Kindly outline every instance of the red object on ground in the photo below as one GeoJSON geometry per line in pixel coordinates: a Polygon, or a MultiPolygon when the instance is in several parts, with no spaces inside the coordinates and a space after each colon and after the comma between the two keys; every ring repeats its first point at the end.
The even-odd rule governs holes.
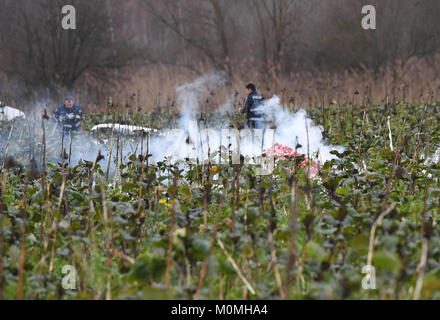
{"type": "MultiPolygon", "coordinates": [[[[295,150],[291,148],[278,143],[276,143],[273,148],[271,148],[266,151],[266,155],[268,156],[272,156],[272,154],[275,158],[282,159],[286,159],[286,157],[299,157],[303,155],[303,154],[296,152],[295,151],[295,150]]],[[[312,161],[310,164],[310,168],[309,177],[312,178],[316,176],[319,170],[319,168],[318,164],[312,161]]],[[[300,164],[306,171],[308,168],[308,161],[309,161],[307,157],[305,157],[305,160],[300,164]]]]}

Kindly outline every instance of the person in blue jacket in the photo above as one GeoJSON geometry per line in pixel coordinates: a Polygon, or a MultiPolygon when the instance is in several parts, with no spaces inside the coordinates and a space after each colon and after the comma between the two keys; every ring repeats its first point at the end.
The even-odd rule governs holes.
{"type": "Polygon", "coordinates": [[[63,105],[61,105],[57,108],[55,112],[54,117],[58,123],[59,128],[62,133],[64,127],[64,134],[69,134],[74,132],[78,132],[80,128],[81,121],[83,118],[82,108],[74,103],[74,99],[70,96],[67,96],[63,105]]]}
{"type": "Polygon", "coordinates": [[[263,129],[264,125],[264,101],[262,97],[256,92],[256,86],[251,83],[246,86],[248,96],[247,97],[244,108],[240,111],[243,113],[246,113],[247,123],[249,128],[254,129],[263,129]]]}

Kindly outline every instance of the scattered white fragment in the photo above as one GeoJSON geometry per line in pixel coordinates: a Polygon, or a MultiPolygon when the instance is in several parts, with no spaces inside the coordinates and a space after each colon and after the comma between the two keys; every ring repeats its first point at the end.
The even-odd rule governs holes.
{"type": "Polygon", "coordinates": [[[388,120],[387,123],[389,131],[390,147],[391,151],[394,151],[392,137],[392,135],[390,121],[390,116],[388,116],[388,120]]]}
{"type": "Polygon", "coordinates": [[[20,118],[25,118],[25,113],[17,109],[7,106],[2,105],[1,100],[0,103],[0,121],[12,121],[13,119],[20,118]]]}
{"type": "MultiPolygon", "coordinates": [[[[440,148],[438,148],[434,154],[430,156],[424,161],[424,165],[427,166],[435,165],[439,163],[440,161],[440,148]]],[[[431,175],[430,172],[427,176],[430,180],[432,177],[432,173],[431,175]]],[[[426,170],[422,170],[422,173],[425,174],[426,172],[426,170]]],[[[423,153],[421,156],[422,160],[424,158],[423,153]]]]}
{"type": "Polygon", "coordinates": [[[426,165],[426,166],[438,164],[440,161],[440,148],[438,148],[434,154],[430,156],[425,160],[424,165],[426,165]]]}

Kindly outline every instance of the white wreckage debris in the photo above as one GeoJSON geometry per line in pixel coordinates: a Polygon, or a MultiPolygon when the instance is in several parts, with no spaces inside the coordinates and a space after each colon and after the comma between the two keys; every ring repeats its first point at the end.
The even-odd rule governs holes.
{"type": "Polygon", "coordinates": [[[439,164],[440,160],[440,148],[438,148],[435,153],[427,158],[424,163],[425,166],[429,166],[439,164]]]}
{"type": "Polygon", "coordinates": [[[155,133],[158,131],[155,129],[138,126],[129,125],[107,123],[108,124],[102,124],[96,125],[90,130],[93,132],[106,131],[110,131],[110,133],[112,128],[113,128],[114,132],[123,134],[132,135],[143,133],[155,133]]]}
{"type": "MultiPolygon", "coordinates": [[[[438,148],[435,153],[427,158],[424,162],[424,166],[434,166],[439,164],[440,162],[440,148],[438,148]]],[[[432,174],[429,173],[427,176],[429,179],[433,178],[432,174]]],[[[425,174],[426,172],[426,170],[422,170],[422,173],[425,174]]],[[[422,154],[421,158],[424,159],[424,155],[422,154]]],[[[434,177],[436,181],[439,178],[434,177]]]]}
{"type": "Polygon", "coordinates": [[[0,121],[11,121],[18,118],[25,118],[25,113],[20,110],[4,105],[0,100],[0,121]]]}
{"type": "Polygon", "coordinates": [[[158,130],[150,128],[138,126],[120,124],[118,123],[106,123],[104,124],[95,125],[91,130],[92,134],[92,139],[95,144],[99,144],[106,143],[110,140],[113,132],[115,136],[119,135],[136,138],[136,139],[141,136],[149,136],[152,134],[157,134],[158,130]]]}

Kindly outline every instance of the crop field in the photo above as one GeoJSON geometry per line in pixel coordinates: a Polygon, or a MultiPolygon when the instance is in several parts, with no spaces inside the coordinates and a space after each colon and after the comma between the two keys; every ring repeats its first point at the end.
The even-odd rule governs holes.
{"type": "MultiPolygon", "coordinates": [[[[322,139],[327,144],[343,147],[343,152],[331,151],[332,159],[320,162],[307,148],[306,143],[297,144],[293,135],[280,155],[272,157],[274,166],[270,174],[256,175],[258,166],[247,161],[232,163],[231,151],[225,152],[223,162],[211,160],[220,156],[218,150],[210,150],[212,157],[201,161],[158,159],[149,143],[149,135],[125,137],[110,130],[104,138],[90,131],[98,123],[126,123],[156,129],[173,128],[179,122],[179,114],[160,107],[148,113],[89,114],[82,124],[82,133],[77,137],[60,137],[53,121],[40,114],[0,125],[0,182],[0,298],[9,299],[377,299],[440,299],[440,234],[439,230],[440,166],[436,152],[440,147],[440,103],[339,104],[335,102],[326,108],[311,107],[304,110],[314,125],[322,129],[322,139]]],[[[245,120],[236,112],[223,113],[222,119],[214,112],[203,112],[192,115],[204,126],[218,126],[222,120],[235,128],[242,128],[245,120]]]]}

